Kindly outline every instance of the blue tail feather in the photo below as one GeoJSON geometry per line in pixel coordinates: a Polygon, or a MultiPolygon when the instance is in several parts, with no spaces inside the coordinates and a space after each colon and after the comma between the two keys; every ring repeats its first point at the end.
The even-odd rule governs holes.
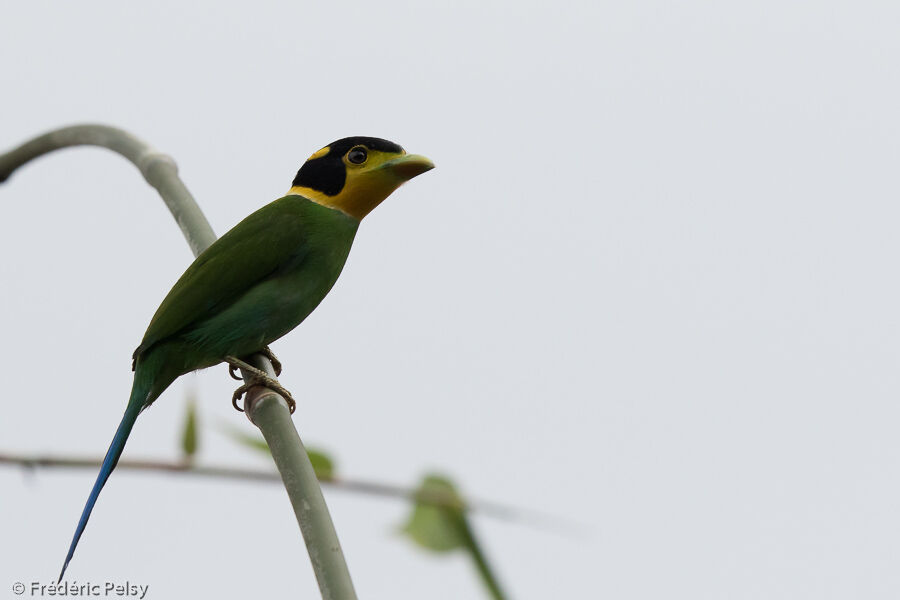
{"type": "Polygon", "coordinates": [[[117,463],[134,424],[147,399],[147,393],[143,386],[138,386],[137,375],[130,400],[110,446],[104,459],[98,476],[84,508],[66,557],[65,562],[60,573],[58,581],[61,581],[82,535],[95,504],[101,491],[117,463]]]}

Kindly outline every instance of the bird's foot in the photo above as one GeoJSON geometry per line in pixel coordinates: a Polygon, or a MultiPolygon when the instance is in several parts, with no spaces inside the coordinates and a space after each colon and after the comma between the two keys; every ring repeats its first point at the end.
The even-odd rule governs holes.
{"type": "Polygon", "coordinates": [[[272,364],[276,377],[280,376],[282,369],[282,364],[275,354],[271,350],[268,345],[258,352],[267,358],[272,364]]]}
{"type": "MultiPolygon", "coordinates": [[[[280,376],[282,369],[282,364],[275,354],[266,346],[257,353],[266,357],[272,364],[276,377],[280,376]]],[[[243,379],[237,372],[240,367],[239,367],[234,364],[229,362],[228,367],[229,373],[232,378],[239,381],[243,379]]]]}
{"type": "MultiPolygon", "coordinates": [[[[243,369],[251,374],[249,381],[247,381],[234,392],[232,400],[233,405],[236,410],[243,412],[244,410],[238,403],[243,395],[252,387],[259,385],[277,392],[282,395],[287,402],[291,414],[295,413],[296,403],[289,391],[282,386],[277,380],[271,377],[265,372],[241,360],[231,356],[226,356],[224,360],[229,364],[229,371],[234,378],[241,379],[235,375],[237,369],[243,369]]],[[[276,372],[281,372],[279,367],[276,372]]]]}

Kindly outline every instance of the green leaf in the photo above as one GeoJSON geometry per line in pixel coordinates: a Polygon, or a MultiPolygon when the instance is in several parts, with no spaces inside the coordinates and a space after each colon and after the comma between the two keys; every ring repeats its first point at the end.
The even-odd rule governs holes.
{"type": "Polygon", "coordinates": [[[196,453],[199,445],[197,423],[196,402],[191,396],[186,404],[186,413],[181,438],[181,447],[183,458],[188,461],[192,460],[196,453]]]}
{"type": "Polygon", "coordinates": [[[307,448],[306,451],[318,479],[327,481],[334,479],[335,473],[334,463],[330,456],[317,449],[307,448]]]}
{"type": "MultiPolygon", "coordinates": [[[[336,471],[334,460],[326,453],[318,449],[310,448],[305,449],[318,479],[323,480],[334,480],[336,471]]],[[[246,433],[234,427],[223,425],[220,430],[234,441],[251,449],[271,455],[270,449],[264,438],[260,436],[246,433]]]]}
{"type": "Polygon", "coordinates": [[[458,549],[465,549],[468,545],[462,499],[449,479],[433,474],[425,477],[415,493],[415,502],[412,513],[401,531],[421,547],[437,552],[447,552],[458,549]]]}
{"type": "Polygon", "coordinates": [[[506,598],[496,577],[468,521],[465,502],[449,478],[434,474],[425,477],[415,494],[415,502],[412,514],[401,531],[420,546],[429,550],[443,553],[461,549],[469,555],[482,583],[493,600],[502,600],[506,598]]]}
{"type": "Polygon", "coordinates": [[[236,442],[244,446],[271,456],[269,447],[264,438],[257,435],[248,434],[235,427],[229,426],[220,426],[220,431],[236,442]]]}

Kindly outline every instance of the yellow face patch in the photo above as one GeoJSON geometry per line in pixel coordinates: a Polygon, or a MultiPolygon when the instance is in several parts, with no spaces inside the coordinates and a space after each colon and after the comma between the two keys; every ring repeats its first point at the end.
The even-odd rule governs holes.
{"type": "MultiPolygon", "coordinates": [[[[346,177],[343,187],[336,195],[330,196],[318,190],[303,186],[293,186],[288,193],[303,196],[315,202],[341,211],[358,219],[362,219],[404,182],[405,178],[399,177],[388,168],[384,168],[388,162],[406,155],[405,151],[400,153],[387,152],[356,146],[348,151],[342,158],[345,169],[346,177]],[[366,159],[360,163],[349,160],[351,155],[357,148],[365,148],[366,159]]],[[[329,146],[311,155],[310,160],[324,156],[331,150],[329,146]]]]}
{"type": "Polygon", "coordinates": [[[326,146],[312,154],[307,160],[307,161],[323,157],[327,155],[330,151],[330,146],[326,146]]]}

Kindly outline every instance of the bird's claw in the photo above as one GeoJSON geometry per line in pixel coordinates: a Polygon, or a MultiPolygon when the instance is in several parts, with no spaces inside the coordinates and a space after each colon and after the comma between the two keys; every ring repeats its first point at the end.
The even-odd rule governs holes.
{"type": "Polygon", "coordinates": [[[235,409],[240,412],[245,412],[243,407],[238,404],[240,400],[246,390],[247,386],[242,384],[235,392],[232,398],[232,404],[235,409]]]}
{"type": "Polygon", "coordinates": [[[282,364],[275,354],[271,350],[268,345],[258,352],[267,358],[272,364],[276,377],[280,376],[282,369],[282,364]]]}
{"type": "Polygon", "coordinates": [[[235,376],[237,369],[242,369],[250,373],[250,378],[235,391],[232,398],[233,407],[240,412],[244,412],[244,408],[238,404],[242,396],[251,388],[255,386],[263,386],[278,393],[284,398],[288,405],[291,415],[296,411],[296,403],[289,391],[285,388],[276,380],[263,371],[241,360],[229,356],[224,359],[229,365],[229,373],[236,379],[242,379],[235,376]]]}
{"type": "MultiPolygon", "coordinates": [[[[257,353],[266,357],[271,363],[276,377],[280,376],[282,369],[282,364],[275,354],[266,346],[257,353]]],[[[229,375],[234,379],[239,381],[244,380],[237,372],[240,367],[232,362],[228,362],[229,375]]]]}
{"type": "Polygon", "coordinates": [[[284,398],[288,405],[288,407],[291,415],[296,411],[296,403],[289,391],[273,380],[265,381],[252,379],[251,381],[240,386],[234,393],[232,399],[233,407],[240,412],[244,412],[244,408],[238,404],[241,398],[250,388],[256,386],[262,386],[278,393],[284,398]]]}
{"type": "Polygon", "coordinates": [[[243,379],[237,372],[239,368],[236,365],[228,363],[228,368],[229,374],[234,380],[242,381],[243,379]]]}

